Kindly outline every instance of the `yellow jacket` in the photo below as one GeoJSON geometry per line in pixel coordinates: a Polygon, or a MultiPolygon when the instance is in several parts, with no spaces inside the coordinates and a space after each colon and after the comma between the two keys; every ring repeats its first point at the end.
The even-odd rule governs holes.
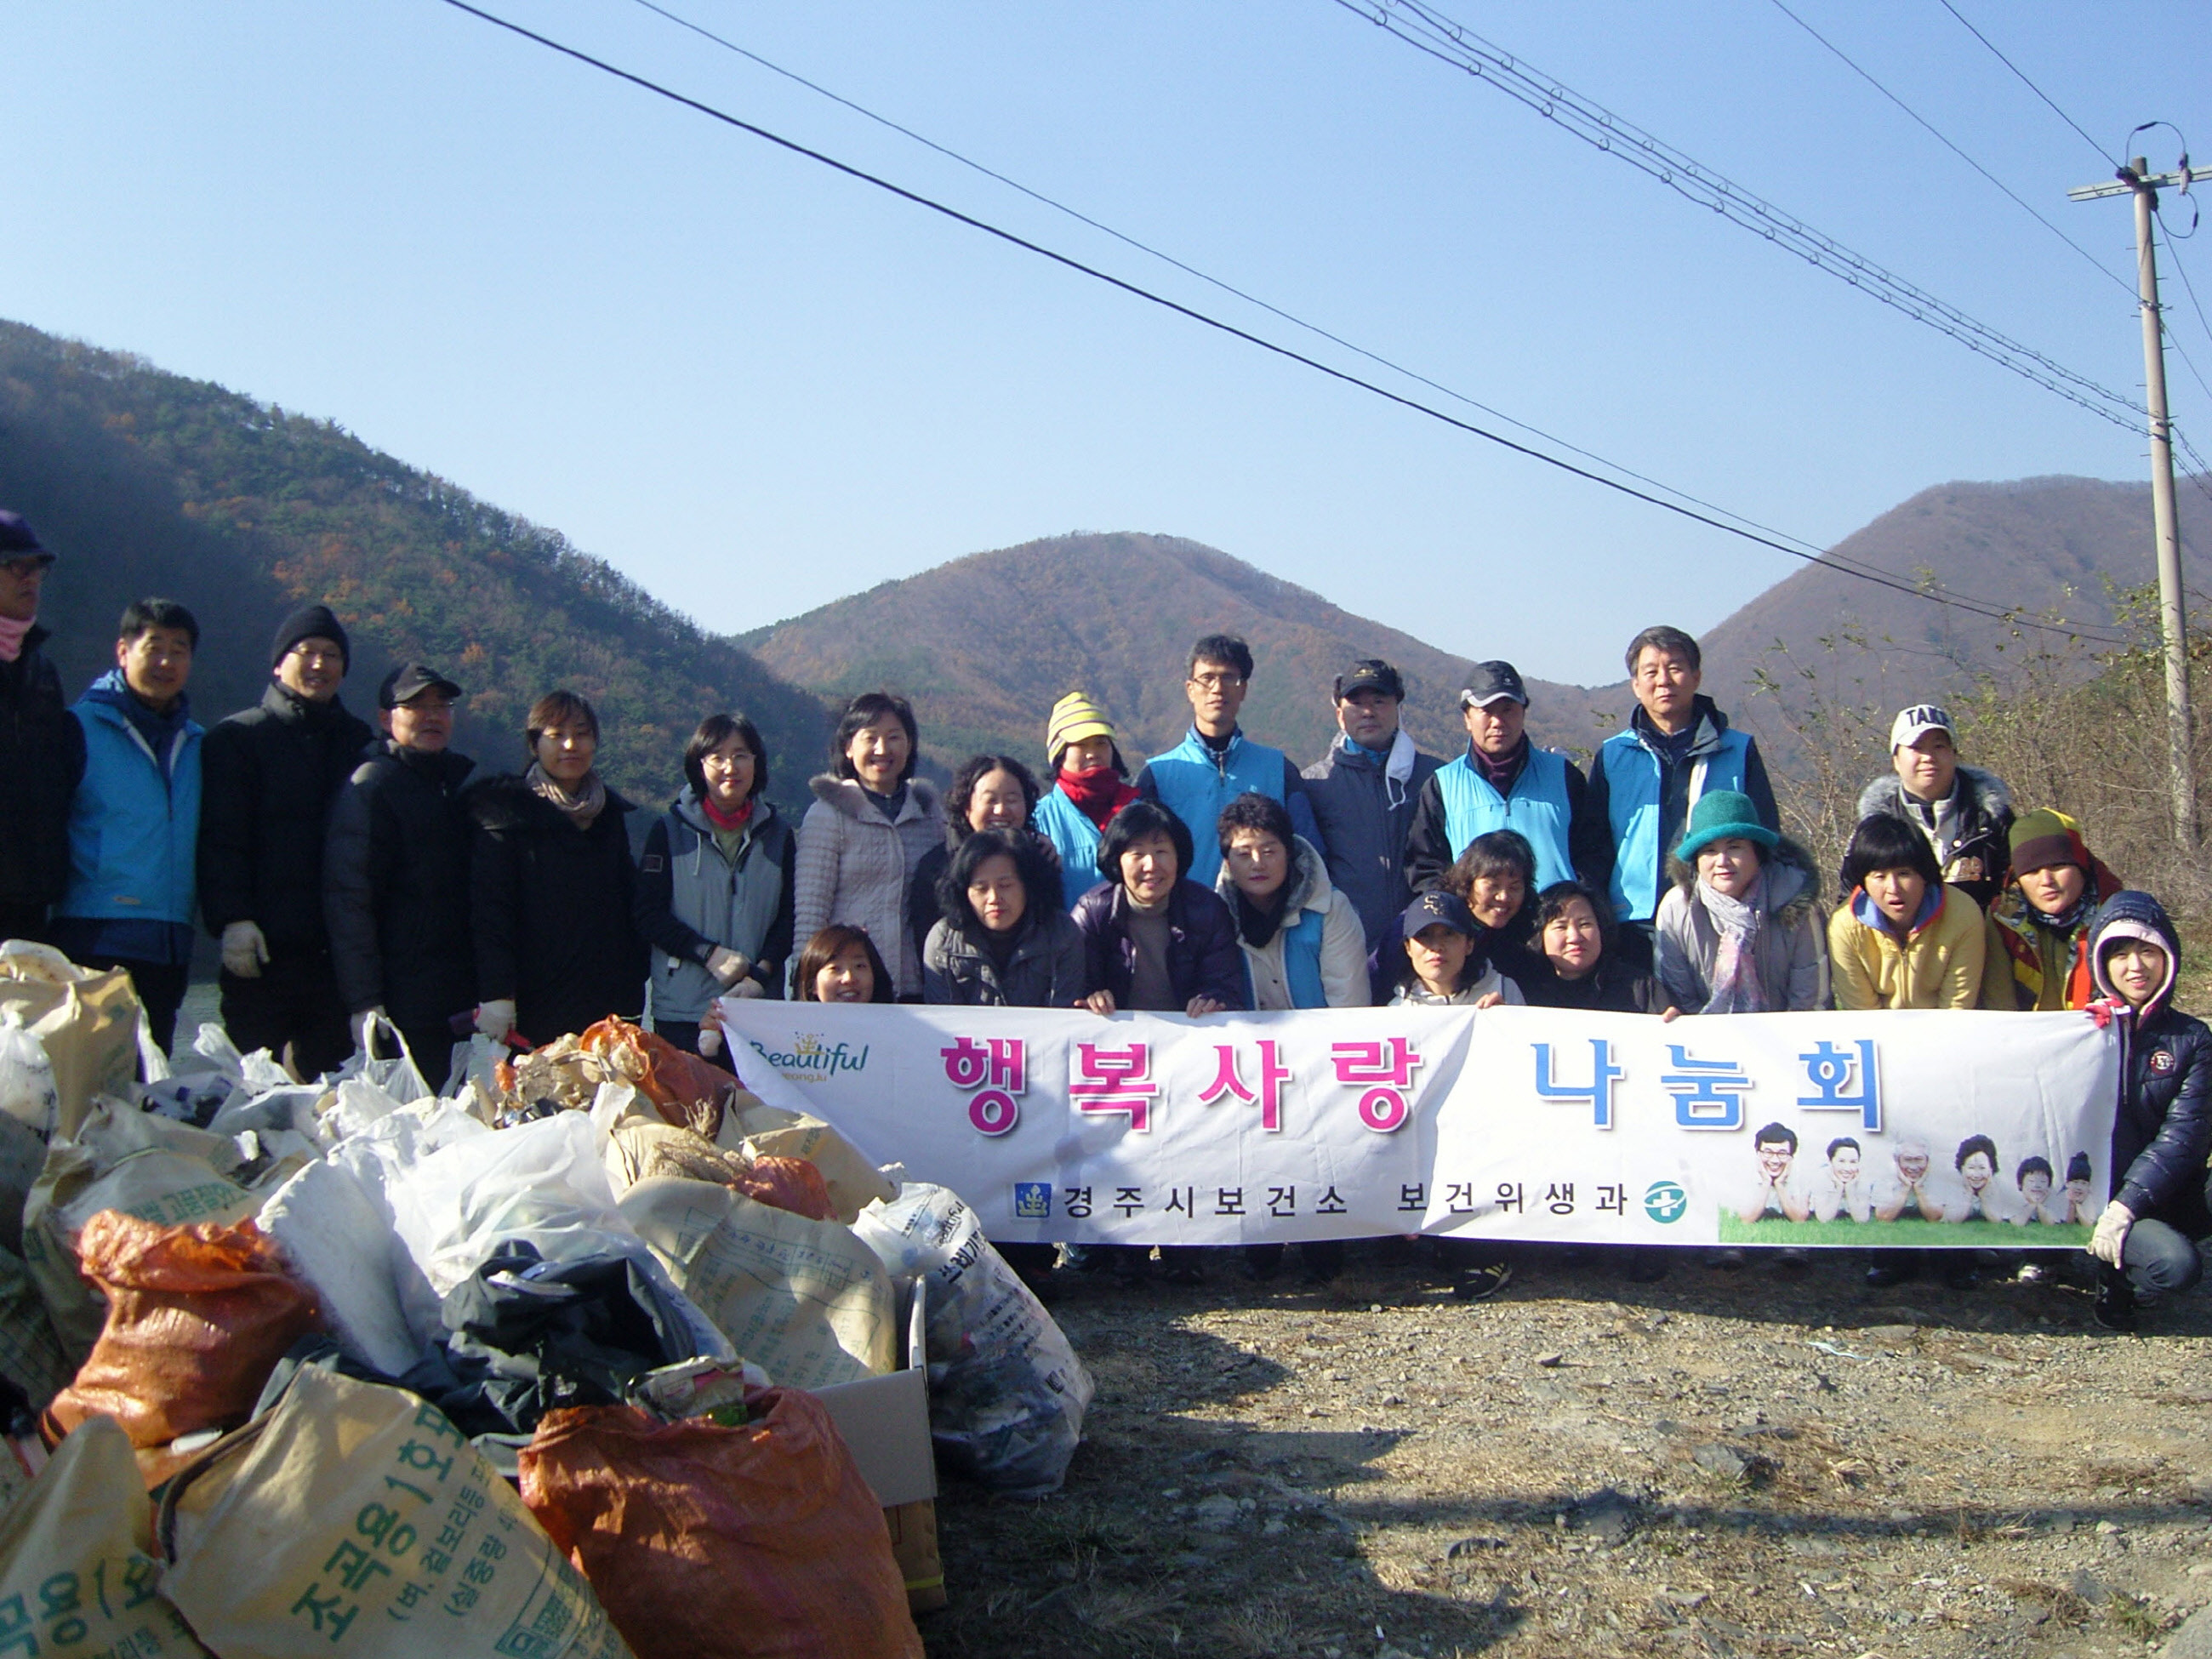
{"type": "Polygon", "coordinates": [[[1856,890],[1829,920],[1829,945],[1835,1006],[1840,1010],[1974,1008],[1978,1006],[1984,969],[1986,941],[1984,915],[1971,896],[1954,886],[1946,886],[1904,941],[1891,932],[1863,890],[1856,890]]]}

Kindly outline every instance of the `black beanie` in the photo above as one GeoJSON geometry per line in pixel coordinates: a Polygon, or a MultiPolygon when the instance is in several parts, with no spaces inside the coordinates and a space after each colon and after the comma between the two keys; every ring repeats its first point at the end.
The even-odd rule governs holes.
{"type": "Polygon", "coordinates": [[[337,642],[349,670],[350,661],[349,641],[344,629],[327,606],[319,603],[296,607],[280,625],[272,640],[270,659],[271,672],[280,665],[289,651],[302,640],[313,637],[324,637],[337,642]]]}

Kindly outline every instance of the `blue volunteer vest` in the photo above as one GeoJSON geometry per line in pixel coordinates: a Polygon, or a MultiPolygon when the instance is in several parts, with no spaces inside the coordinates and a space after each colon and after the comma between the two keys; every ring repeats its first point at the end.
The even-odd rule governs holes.
{"type": "Polygon", "coordinates": [[[1194,728],[1177,747],[1147,762],[1158,800],[1181,818],[1190,832],[1194,844],[1193,866],[1185,878],[1211,890],[1221,864],[1216,828],[1221,810],[1239,795],[1255,792],[1282,803],[1286,762],[1279,750],[1249,741],[1240,732],[1234,735],[1219,764],[1194,728]]]}
{"type": "Polygon", "coordinates": [[[1565,760],[1560,755],[1533,746],[1508,796],[1502,796],[1464,754],[1439,769],[1436,777],[1445,813],[1446,832],[1455,859],[1479,836],[1499,830],[1514,830],[1527,838],[1536,855],[1536,890],[1576,878],[1570,850],[1571,806],[1567,792],[1565,760]]]}
{"type": "Polygon", "coordinates": [[[1102,880],[1096,862],[1102,832],[1056,784],[1040,800],[1031,817],[1031,827],[1048,839],[1060,856],[1063,908],[1071,911],[1082,895],[1102,880]]]}
{"type": "Polygon", "coordinates": [[[86,738],[87,767],[72,801],[70,830],[72,870],[58,915],[191,924],[195,911],[197,838],[201,810],[203,727],[188,719],[173,741],[169,775],[164,779],[161,761],[120,711],[88,697],[74,706],[86,738]]]}
{"type": "MultiPolygon", "coordinates": [[[[1319,967],[1327,913],[1302,908],[1297,923],[1280,928],[1276,938],[1282,952],[1284,975],[1291,993],[1293,1007],[1299,1009],[1321,1008],[1328,1006],[1319,967]]],[[[1257,1007],[1256,988],[1251,966],[1251,952],[1248,948],[1243,952],[1245,973],[1245,1001],[1247,1008],[1257,1007]]]]}
{"type": "MultiPolygon", "coordinates": [[[[1653,917],[1663,882],[1664,850],[1658,845],[1661,815],[1661,762],[1631,728],[1607,738],[1600,750],[1607,790],[1609,827],[1617,852],[1610,895],[1617,918],[1642,922],[1653,917]]],[[[1692,757],[1686,805],[1692,808],[1706,790],[1743,790],[1749,737],[1731,728],[1721,732],[1717,748],[1692,757]]]]}

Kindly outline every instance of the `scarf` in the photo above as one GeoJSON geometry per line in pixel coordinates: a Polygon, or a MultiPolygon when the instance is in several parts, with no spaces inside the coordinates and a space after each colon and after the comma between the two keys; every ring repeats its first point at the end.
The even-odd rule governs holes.
{"type": "Polygon", "coordinates": [[[1084,816],[1102,830],[1115,814],[1137,797],[1137,792],[1109,764],[1082,772],[1060,771],[1057,782],[1062,793],[1084,816]]]}
{"type": "Polygon", "coordinates": [[[703,815],[714,829],[725,834],[732,834],[740,830],[749,823],[754,811],[755,799],[750,795],[734,814],[725,814],[715,806],[708,795],[702,793],[697,797],[703,815]]]}
{"type": "Polygon", "coordinates": [[[1756,957],[1756,948],[1765,917],[1767,877],[1763,869],[1747,899],[1740,900],[1718,893],[1700,878],[1694,890],[1720,938],[1710,977],[1710,995],[1700,1013],[1720,1014],[1765,1012],[1768,1005],[1756,957]]]}
{"type": "Polygon", "coordinates": [[[1501,796],[1507,794],[1526,762],[1530,748],[1526,736],[1503,758],[1494,761],[1470,743],[1468,752],[1470,763],[1501,796]]]}
{"type": "Polygon", "coordinates": [[[1273,908],[1261,908],[1240,888],[1234,890],[1239,933],[1244,943],[1256,950],[1264,950],[1275,936],[1287,915],[1289,880],[1275,890],[1273,908]]]}
{"type": "Polygon", "coordinates": [[[14,663],[20,658],[27,634],[35,624],[35,617],[21,619],[0,617],[0,663],[14,663]]]}
{"type": "Polygon", "coordinates": [[[2054,944],[2062,936],[2067,944],[2063,1007],[2085,1008],[2094,995],[2085,948],[2088,921],[2100,904],[2118,889],[2118,878],[2094,860],[2081,899],[2057,915],[2045,915],[2028,902],[2015,883],[2008,886],[1990,906],[1989,916],[1996,940],[2008,956],[2019,1006],[2031,1011],[2042,1006],[2045,983],[2043,949],[2046,938],[2054,944]]]}
{"type": "Polygon", "coordinates": [[[560,811],[580,832],[587,831],[607,802],[605,785],[595,771],[587,772],[579,792],[572,794],[550,778],[539,763],[533,761],[524,780],[534,793],[560,811]]]}

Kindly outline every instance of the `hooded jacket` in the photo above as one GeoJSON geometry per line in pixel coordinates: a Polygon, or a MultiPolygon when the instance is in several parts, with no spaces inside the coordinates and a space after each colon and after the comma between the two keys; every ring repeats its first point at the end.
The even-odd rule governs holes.
{"type": "Polygon", "coordinates": [[[475,763],[452,750],[426,754],[380,739],[368,744],[332,809],[323,860],[325,914],[337,982],[351,1013],[380,1006],[404,1028],[439,1024],[477,1004],[470,920],[471,830],[461,793],[475,763]]]}
{"type": "Polygon", "coordinates": [[[1171,810],[1190,830],[1194,844],[1193,868],[1184,874],[1200,886],[1211,886],[1221,862],[1215,831],[1220,811],[1241,793],[1259,793],[1286,806],[1294,832],[1325,852],[1327,844],[1305,793],[1303,777],[1280,750],[1250,741],[1239,729],[1233,731],[1225,747],[1216,751],[1192,726],[1177,747],[1149,759],[1133,783],[1139,795],[1171,810]]]}
{"type": "Polygon", "coordinates": [[[123,925],[73,931],[70,949],[166,963],[186,960],[195,902],[195,854],[201,807],[201,744],[204,734],[182,698],[169,717],[155,716],[137,701],[118,668],[102,675],[73,708],[86,745],[86,767],[71,803],[69,834],[71,868],[58,916],[123,925]],[[73,935],[92,932],[111,939],[112,945],[73,935]],[[181,929],[185,954],[179,954],[172,929],[181,929]]]}
{"type": "Polygon", "coordinates": [[[1664,757],[1656,730],[1640,705],[1632,711],[1629,728],[1607,739],[1596,751],[1589,781],[1590,809],[1609,829],[1614,853],[1609,895],[1616,919],[1624,923],[1653,918],[1662,895],[1666,852],[1675,845],[1691,808],[1706,790],[1736,789],[1750,796],[1761,823],[1778,831],[1781,827],[1771,787],[1755,742],[1748,734],[1735,731],[1710,698],[1699,694],[1693,699],[1692,737],[1684,763],[1670,765],[1664,757]]]}
{"type": "Polygon", "coordinates": [[[649,943],[654,1020],[696,1023],[725,989],[704,965],[717,947],[734,949],[751,960],[748,974],[770,997],[781,997],[792,948],[796,869],[795,839],[788,825],[768,800],[757,796],[733,855],[726,854],[693,787],[688,783],[648,831],[638,866],[635,920],[639,932],[649,943]]]}
{"type": "MultiPolygon", "coordinates": [[[[1182,1012],[1193,1000],[1204,995],[1231,1009],[1247,1008],[1247,988],[1234,915],[1212,891],[1183,878],[1171,890],[1167,912],[1170,936],[1167,965],[1177,1006],[1164,1012],[1182,1012]]],[[[1127,1010],[1135,973],[1136,947],[1127,931],[1127,891],[1121,883],[1101,883],[1079,900],[1073,918],[1085,937],[1086,951],[1085,994],[1103,989],[1112,993],[1118,1008],[1127,1010]]]]}
{"type": "MultiPolygon", "coordinates": [[[[1828,953],[1825,949],[1812,860],[1802,848],[1785,837],[1762,860],[1769,911],[1754,950],[1767,1006],[1771,1012],[1802,1012],[1827,1007],[1830,992],[1828,953]]],[[[1721,944],[1719,933],[1696,893],[1696,871],[1677,860],[1674,864],[1674,883],[1659,905],[1654,929],[1656,975],[1666,997],[1686,1013],[1703,1010],[1712,996],[1711,981],[1721,944]]]]}
{"type": "Polygon", "coordinates": [[[1408,840],[1427,782],[1443,763],[1436,757],[1414,750],[1408,775],[1402,781],[1388,775],[1388,761],[1340,736],[1324,759],[1303,772],[1306,798],[1324,839],[1328,872],[1333,885],[1352,902],[1370,947],[1395,939],[1397,920],[1413,895],[1408,871],[1408,840]]]}
{"type": "Polygon", "coordinates": [[[483,1000],[513,1000],[517,1005],[516,1030],[533,1043],[544,1044],[614,1014],[635,1020],[641,1013],[647,970],[647,946],[634,927],[635,878],[624,821],[634,805],[610,787],[603,808],[583,830],[517,775],[504,775],[472,786],[465,796],[473,826],[471,913],[477,994],[483,1000]]]}
{"type": "Polygon", "coordinates": [[[927,936],[924,952],[925,1002],[941,1005],[1070,1009],[1087,994],[1085,937],[1066,913],[1042,907],[1026,913],[1018,928],[1012,951],[1003,969],[969,929],[948,917],[938,921],[927,936]]]}
{"type": "MultiPolygon", "coordinates": [[[[1321,855],[1300,837],[1292,836],[1291,867],[1285,880],[1279,923],[1265,945],[1254,945],[1239,925],[1239,942],[1247,976],[1246,1006],[1260,1012],[1322,1007],[1369,1006],[1370,1000],[1364,932],[1349,897],[1333,887],[1321,855]]],[[[1215,891],[1234,917],[1241,917],[1238,890],[1225,864],[1216,878],[1215,891]]]]}
{"type": "Polygon", "coordinates": [[[0,795],[0,903],[31,906],[49,904],[61,898],[70,872],[69,826],[70,799],[85,772],[87,754],[84,729],[69,712],[56,666],[40,648],[51,635],[44,626],[33,624],[14,663],[0,663],[0,777],[8,781],[0,795]]]}
{"type": "Polygon", "coordinates": [[[249,920],[258,926],[272,951],[320,952],[328,947],[323,886],[323,860],[331,808],[376,733],[336,700],[313,704],[272,682],[257,708],[232,715],[208,732],[203,749],[203,806],[198,851],[198,896],[206,927],[218,937],[229,923],[249,920]]]}
{"type": "Polygon", "coordinates": [[[1911,928],[1901,939],[1863,889],[1856,889],[1829,920],[1829,946],[1837,1008],[1849,1011],[1889,1009],[1972,1009],[1978,1006],[1986,952],[1985,920],[1970,896],[1961,890],[1940,884],[1929,890],[1911,928]]]}
{"type": "Polygon", "coordinates": [[[2122,1042],[2121,1087],[2112,1143],[2112,1195],[2140,1218],[2165,1218],[2193,1238],[2205,1230],[2205,1181],[2208,1149],[2212,1149],[2212,1028],[2169,1006],[2181,960],[2179,939],[2159,901],[2140,891],[2123,890],[2104,903],[2090,929],[2091,969],[2099,993],[2122,1003],[2117,1019],[2122,1042]],[[2105,974],[2103,958],[2109,945],[2126,937],[2160,945],[2167,956],[2166,982],[2142,1011],[2128,1010],[2105,974]]]}
{"type": "Polygon", "coordinates": [[[942,842],[944,830],[940,797],[935,786],[921,778],[909,779],[896,819],[887,819],[857,781],[823,774],[810,781],[814,797],[798,828],[793,939],[799,951],[823,927],[835,922],[860,927],[869,934],[892,974],[896,997],[911,1000],[922,995],[921,945],[909,926],[908,898],[915,870],[925,854],[942,842]]]}
{"type": "MultiPolygon", "coordinates": [[[[1985,910],[2004,881],[2009,860],[2008,837],[2015,811],[2009,787],[1993,773],[1961,764],[1957,769],[1948,831],[1949,852],[1936,845],[1936,855],[1946,882],[1963,889],[1985,910]],[[1967,860],[1979,860],[1983,875],[1973,879],[1959,879],[1954,872],[1967,860]]],[[[1858,818],[1883,814],[1911,823],[1936,844],[1929,823],[1907,803],[1901,780],[1893,772],[1872,779],[1863,790],[1857,804],[1858,818]]]]}

